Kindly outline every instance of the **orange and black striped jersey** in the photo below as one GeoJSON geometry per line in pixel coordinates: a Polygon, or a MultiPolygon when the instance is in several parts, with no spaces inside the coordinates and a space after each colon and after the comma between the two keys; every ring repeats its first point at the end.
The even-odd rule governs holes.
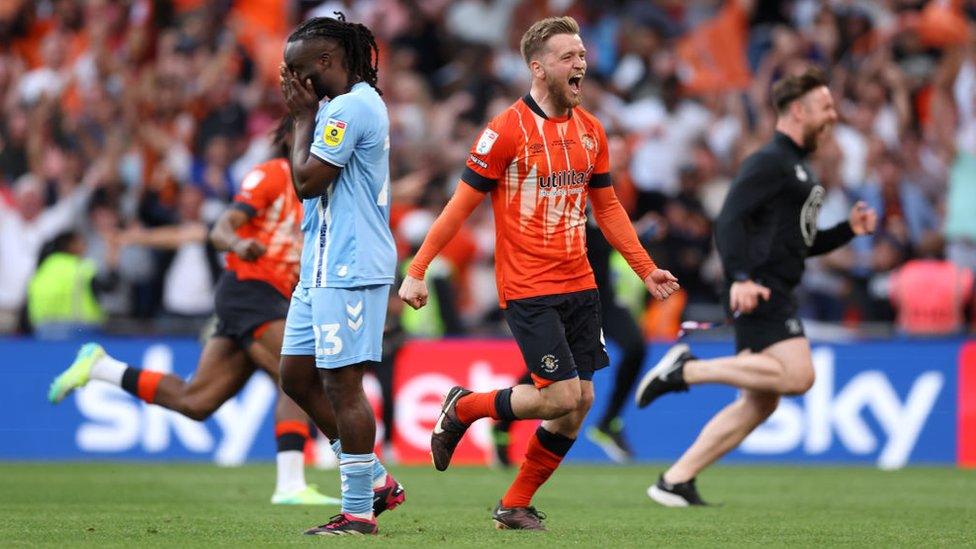
{"type": "Polygon", "coordinates": [[[240,191],[234,198],[234,205],[249,215],[249,220],[236,230],[239,237],[255,239],[266,247],[266,252],[253,262],[243,261],[232,252],[227,254],[227,269],[237,274],[238,280],[260,280],[272,285],[286,297],[290,297],[298,280],[302,241],[302,234],[300,228],[302,217],[302,206],[291,185],[291,171],[286,159],[276,158],[258,165],[243,179],[240,191]]]}
{"type": "Polygon", "coordinates": [[[586,207],[589,187],[610,187],[609,156],[605,131],[594,115],[579,107],[572,109],[568,117],[561,119],[547,117],[531,96],[527,94],[491,121],[471,148],[462,180],[476,189],[491,193],[496,229],[495,267],[499,298],[504,307],[507,300],[580,291],[597,287],[592,270],[587,260],[585,239],[586,207]]]}

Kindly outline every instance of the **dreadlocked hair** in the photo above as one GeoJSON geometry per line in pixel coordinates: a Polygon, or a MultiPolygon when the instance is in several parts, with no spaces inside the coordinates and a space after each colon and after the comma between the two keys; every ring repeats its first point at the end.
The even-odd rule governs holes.
{"type": "Polygon", "coordinates": [[[300,24],[288,38],[288,42],[309,39],[332,39],[337,41],[344,51],[347,70],[351,81],[363,81],[369,84],[382,96],[382,91],[377,87],[379,50],[372,32],[364,25],[358,23],[346,22],[344,13],[336,11],[336,18],[326,17],[314,17],[300,24]]]}

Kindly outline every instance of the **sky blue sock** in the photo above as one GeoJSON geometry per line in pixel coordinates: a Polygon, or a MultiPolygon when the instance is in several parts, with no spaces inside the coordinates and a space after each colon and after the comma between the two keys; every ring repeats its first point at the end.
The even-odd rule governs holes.
{"type": "Polygon", "coordinates": [[[342,508],[343,513],[347,513],[364,516],[371,516],[373,508],[372,475],[373,465],[376,461],[375,454],[351,454],[341,453],[339,467],[341,482],[342,508]]]}
{"type": "MultiPolygon", "coordinates": [[[[373,486],[376,487],[382,486],[385,481],[385,477],[387,473],[385,468],[379,459],[374,459],[374,463],[372,471],[373,486]]],[[[341,443],[339,439],[335,439],[331,444],[333,452],[341,459],[341,443]]]]}

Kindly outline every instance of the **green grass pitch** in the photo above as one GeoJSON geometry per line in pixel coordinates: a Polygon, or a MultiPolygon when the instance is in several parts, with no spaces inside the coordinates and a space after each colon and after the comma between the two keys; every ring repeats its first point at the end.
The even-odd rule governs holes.
{"type": "MultiPolygon", "coordinates": [[[[205,464],[0,464],[0,546],[109,546],[144,547],[304,545],[411,547],[519,546],[650,547],[767,546],[952,547],[976,545],[976,472],[942,468],[912,468],[893,472],[848,467],[722,466],[708,471],[698,480],[703,496],[723,505],[704,509],[667,509],[654,505],[643,492],[660,470],[660,466],[603,466],[570,465],[560,469],[533,502],[549,516],[547,533],[494,531],[488,514],[514,473],[480,468],[457,468],[441,474],[430,468],[393,468],[407,490],[407,504],[380,518],[380,535],[374,539],[302,537],[303,529],[326,521],[336,508],[270,506],[274,469],[270,463],[227,469],[205,464]]],[[[335,495],[337,487],[336,471],[309,471],[309,479],[335,495]]]]}

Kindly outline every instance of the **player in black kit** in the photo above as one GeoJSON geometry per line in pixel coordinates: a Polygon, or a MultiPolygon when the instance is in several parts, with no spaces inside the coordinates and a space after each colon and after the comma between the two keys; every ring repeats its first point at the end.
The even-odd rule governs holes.
{"type": "Polygon", "coordinates": [[[815,380],[810,348],[799,319],[793,290],[800,280],[807,256],[826,253],[847,243],[852,237],[873,232],[877,222],[876,213],[860,202],[853,207],[848,220],[828,230],[817,231],[817,216],[825,193],[805,160],[838,118],[825,76],[814,68],[801,74],[788,76],[774,84],[771,96],[777,113],[776,132],[771,141],[744,161],[715,224],[715,238],[727,279],[727,308],[733,319],[737,355],[709,360],[696,359],[685,344],[674,345],[641,381],[637,391],[637,406],[644,407],[666,392],[687,391],[690,384],[719,383],[740,388],[740,397],[712,418],[689,449],[648,490],[648,496],[662,505],[679,507],[704,504],[694,484],[698,473],[740,444],[743,439],[775,411],[781,395],[805,394],[815,380]]]}

